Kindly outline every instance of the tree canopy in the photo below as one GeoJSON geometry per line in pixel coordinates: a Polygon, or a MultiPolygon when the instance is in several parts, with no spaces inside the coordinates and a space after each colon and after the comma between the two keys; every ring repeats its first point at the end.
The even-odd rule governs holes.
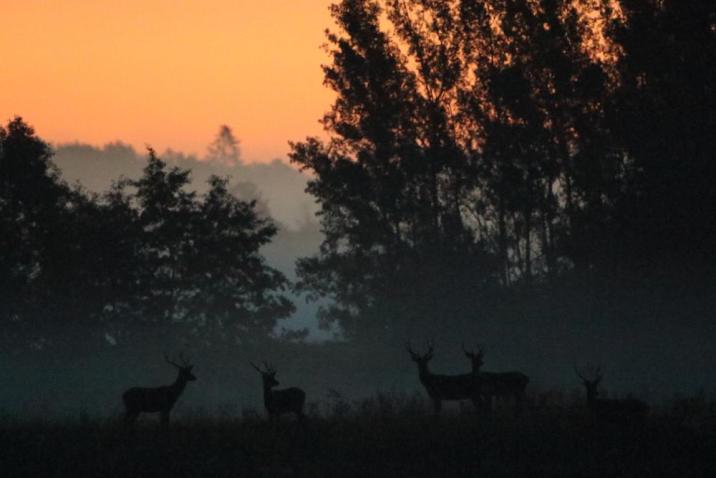
{"type": "Polygon", "coordinates": [[[143,174],[138,180],[118,180],[111,190],[102,195],[92,195],[61,182],[51,159],[52,151],[20,117],[0,130],[0,242],[0,294],[4,299],[0,307],[4,338],[24,343],[61,337],[64,332],[81,330],[99,337],[110,330],[115,338],[131,337],[138,329],[129,325],[148,325],[165,330],[172,328],[188,336],[199,337],[212,343],[243,341],[270,336],[278,320],[291,315],[294,306],[282,293],[289,284],[283,274],[268,266],[260,251],[277,233],[272,221],[256,212],[256,201],[241,201],[228,191],[226,178],[210,177],[208,192],[200,197],[187,189],[191,171],[168,166],[150,148],[143,174]]]}
{"type": "Polygon", "coordinates": [[[324,83],[336,92],[336,100],[322,120],[329,139],[311,138],[292,144],[292,161],[313,175],[308,191],[318,199],[325,240],[319,254],[299,261],[300,288],[335,301],[321,312],[325,324],[337,320],[349,335],[406,337],[416,330],[434,334],[472,320],[503,292],[580,285],[583,294],[598,294],[601,289],[623,290],[636,284],[679,285],[682,280],[713,277],[714,260],[709,245],[714,243],[713,151],[716,8],[712,2],[525,0],[415,0],[343,0],[331,6],[336,28],[326,35],[331,62],[324,67],[324,83]]]}

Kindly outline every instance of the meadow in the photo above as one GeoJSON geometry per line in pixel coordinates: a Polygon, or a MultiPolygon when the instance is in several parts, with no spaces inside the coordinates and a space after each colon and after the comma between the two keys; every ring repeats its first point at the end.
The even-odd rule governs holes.
{"type": "Polygon", "coordinates": [[[199,412],[178,414],[167,433],[160,430],[155,419],[143,418],[131,436],[123,427],[119,417],[103,418],[80,416],[61,420],[21,419],[5,415],[0,424],[0,475],[7,477],[239,477],[243,476],[368,477],[504,477],[527,476],[623,477],[632,476],[716,476],[716,404],[701,397],[674,401],[651,412],[645,423],[629,424],[600,423],[588,414],[578,397],[555,393],[532,396],[521,418],[504,406],[489,416],[476,415],[468,405],[448,408],[439,418],[433,417],[421,395],[379,394],[367,400],[352,401],[334,393],[325,403],[312,403],[306,420],[302,422],[289,417],[271,422],[259,410],[244,410],[241,416],[219,416],[199,412]]]}

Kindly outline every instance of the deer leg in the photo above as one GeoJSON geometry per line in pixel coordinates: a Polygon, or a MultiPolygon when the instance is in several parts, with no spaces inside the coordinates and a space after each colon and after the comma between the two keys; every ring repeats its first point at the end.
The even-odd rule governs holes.
{"type": "Polygon", "coordinates": [[[486,413],[490,414],[493,410],[493,396],[489,394],[486,394],[482,396],[483,402],[483,409],[486,413]]]}
{"type": "Polygon", "coordinates": [[[523,408],[524,396],[524,392],[518,392],[515,396],[516,415],[519,416],[522,414],[523,408]]]}
{"type": "Polygon", "coordinates": [[[434,415],[436,416],[440,414],[442,402],[440,399],[433,399],[433,407],[434,415]]]}
{"type": "Polygon", "coordinates": [[[161,428],[164,430],[168,430],[169,424],[169,412],[167,411],[162,411],[160,415],[160,420],[161,428]]]}
{"type": "Polygon", "coordinates": [[[139,414],[140,413],[128,410],[125,412],[124,423],[125,427],[127,428],[131,428],[136,420],[139,414]]]}

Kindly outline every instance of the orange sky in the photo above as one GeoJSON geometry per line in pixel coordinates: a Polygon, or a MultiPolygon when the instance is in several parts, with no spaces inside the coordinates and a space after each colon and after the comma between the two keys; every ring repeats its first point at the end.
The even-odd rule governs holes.
{"type": "Polygon", "coordinates": [[[78,140],[99,145],[119,138],[141,148],[147,143],[162,151],[166,147],[202,154],[222,123],[231,125],[241,141],[246,161],[265,161],[286,155],[287,141],[322,132],[317,120],[329,108],[332,95],[323,85],[320,65],[328,60],[320,46],[324,41],[323,29],[332,25],[328,9],[328,0],[2,0],[0,23],[0,120],[4,123],[14,115],[21,115],[34,126],[41,137],[53,143],[78,140]]]}

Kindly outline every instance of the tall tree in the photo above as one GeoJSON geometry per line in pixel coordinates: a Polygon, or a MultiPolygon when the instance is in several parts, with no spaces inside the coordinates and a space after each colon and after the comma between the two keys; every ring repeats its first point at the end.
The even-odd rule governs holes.
{"type": "Polygon", "coordinates": [[[63,222],[68,212],[67,207],[71,200],[71,190],[59,180],[56,169],[51,161],[51,150],[21,118],[17,117],[9,122],[6,129],[0,127],[0,251],[0,294],[3,298],[0,310],[3,320],[28,320],[45,315],[52,316],[53,286],[61,281],[49,265],[60,257],[64,236],[63,222]]]}
{"type": "Polygon", "coordinates": [[[713,246],[715,242],[716,194],[713,184],[716,174],[716,139],[713,132],[716,128],[716,3],[704,0],[686,2],[672,1],[637,1],[624,0],[622,4],[628,21],[614,33],[624,51],[618,66],[621,81],[609,104],[609,117],[617,138],[632,162],[629,189],[620,206],[618,221],[621,235],[619,258],[625,268],[645,274],[679,290],[682,285],[710,282],[714,272],[713,246]]]}
{"type": "Polygon", "coordinates": [[[227,125],[221,125],[215,138],[208,148],[206,159],[228,167],[234,167],[241,164],[241,157],[240,142],[235,136],[231,128],[227,125]]]}

